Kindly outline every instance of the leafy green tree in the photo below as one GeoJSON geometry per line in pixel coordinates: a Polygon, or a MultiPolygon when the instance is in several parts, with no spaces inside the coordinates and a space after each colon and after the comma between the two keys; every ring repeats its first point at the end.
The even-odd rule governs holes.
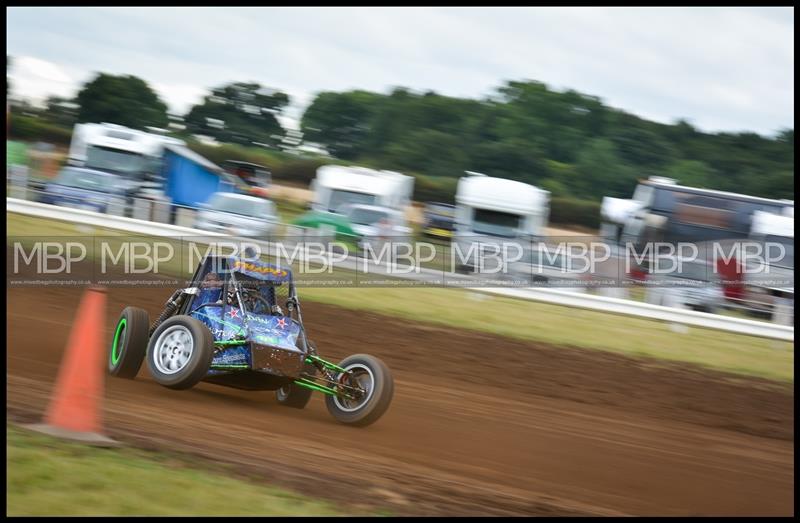
{"type": "Polygon", "coordinates": [[[523,140],[518,138],[507,139],[507,140],[487,142],[476,145],[470,151],[471,166],[467,165],[464,170],[476,170],[491,176],[512,179],[529,183],[537,184],[547,176],[547,168],[543,159],[544,157],[538,144],[534,143],[527,143],[523,140]]]}
{"type": "Polygon", "coordinates": [[[78,118],[79,105],[74,101],[66,98],[55,96],[49,96],[46,101],[46,109],[44,115],[46,119],[55,124],[65,127],[73,127],[78,118]]]}
{"type": "Polygon", "coordinates": [[[628,126],[618,130],[610,137],[623,160],[627,163],[651,170],[660,168],[670,162],[676,156],[676,152],[670,143],[655,132],[647,128],[635,126],[628,126]]]}
{"type": "Polygon", "coordinates": [[[219,141],[244,145],[259,144],[275,147],[283,141],[286,133],[277,118],[289,103],[289,96],[283,92],[265,88],[257,83],[236,82],[213,89],[210,95],[206,96],[201,104],[193,106],[184,119],[187,129],[191,133],[211,136],[219,141]]]}
{"type": "Polygon", "coordinates": [[[318,95],[301,117],[301,130],[306,141],[324,144],[331,155],[342,159],[352,160],[367,152],[366,147],[376,111],[384,96],[363,91],[355,91],[343,93],[324,92],[318,95]]]}
{"type": "Polygon", "coordinates": [[[545,165],[547,172],[546,178],[542,183],[542,188],[549,190],[556,196],[575,196],[581,184],[580,177],[575,165],[554,161],[556,160],[546,160],[545,165]]]}
{"type": "Polygon", "coordinates": [[[571,195],[565,184],[561,181],[554,179],[550,178],[543,181],[540,185],[541,188],[545,190],[550,192],[552,197],[567,197],[571,195]]]}
{"type": "Polygon", "coordinates": [[[752,194],[761,195],[768,195],[774,198],[794,200],[794,175],[793,171],[774,171],[755,178],[749,189],[752,194]]]}
{"type": "Polygon", "coordinates": [[[79,106],[77,118],[79,122],[103,122],[114,123],[137,129],[143,129],[148,126],[165,127],[168,122],[166,105],[143,79],[130,75],[116,76],[104,73],[100,73],[92,80],[85,84],[78,94],[76,100],[79,106]]]}
{"type": "Polygon", "coordinates": [[[599,196],[629,197],[637,181],[636,171],[625,164],[620,157],[614,145],[610,140],[603,138],[598,138],[590,141],[585,148],[578,156],[576,164],[576,170],[581,177],[577,180],[578,194],[585,197],[591,197],[599,192],[599,196]]]}
{"type": "Polygon", "coordinates": [[[694,187],[707,188],[711,187],[717,174],[715,171],[702,161],[690,160],[678,160],[670,165],[665,172],[666,176],[677,180],[683,184],[694,187]]]}
{"type": "Polygon", "coordinates": [[[776,140],[781,143],[786,144],[794,144],[794,134],[793,129],[783,129],[777,133],[776,140]]]}
{"type": "Polygon", "coordinates": [[[639,179],[655,174],[671,176],[687,184],[770,197],[784,197],[793,187],[794,154],[793,129],[783,129],[770,138],[753,133],[703,133],[683,118],[671,124],[653,122],[605,105],[599,98],[571,90],[557,91],[537,81],[511,81],[499,87],[482,101],[443,96],[430,91],[419,93],[399,86],[387,95],[360,91],[320,93],[302,118],[306,138],[327,147],[335,157],[435,176],[459,177],[465,169],[550,187],[554,193],[598,201],[605,195],[629,197],[639,179]]]}
{"type": "Polygon", "coordinates": [[[444,132],[432,129],[421,129],[409,134],[402,140],[389,146],[386,151],[385,158],[390,167],[405,170],[413,170],[420,165],[425,165],[429,175],[449,177],[460,175],[469,168],[470,162],[457,137],[444,132]]]}

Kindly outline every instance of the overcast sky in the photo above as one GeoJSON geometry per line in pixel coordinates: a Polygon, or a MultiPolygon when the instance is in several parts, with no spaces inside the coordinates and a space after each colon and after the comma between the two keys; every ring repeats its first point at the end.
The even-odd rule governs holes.
{"type": "Polygon", "coordinates": [[[557,88],[570,88],[600,97],[608,104],[662,123],[684,118],[705,131],[753,131],[766,134],[794,125],[794,8],[240,8],[7,8],[7,52],[15,61],[10,72],[13,94],[40,100],[50,94],[70,96],[97,72],[133,74],[147,80],[175,112],[183,113],[212,87],[234,81],[253,81],[289,92],[294,102],[291,114],[298,115],[318,91],[356,89],[385,92],[398,85],[455,96],[484,97],[506,80],[535,79],[557,88]]]}

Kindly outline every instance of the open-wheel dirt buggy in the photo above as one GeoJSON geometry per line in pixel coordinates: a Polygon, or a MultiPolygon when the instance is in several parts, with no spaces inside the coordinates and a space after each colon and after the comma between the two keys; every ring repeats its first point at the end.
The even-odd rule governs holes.
{"type": "Polygon", "coordinates": [[[191,286],[174,292],[159,317],[150,325],[147,311],[136,307],[125,307],[117,324],[109,350],[108,371],[113,376],[132,379],[137,375],[143,361],[156,382],[171,389],[187,389],[202,381],[247,390],[275,390],[278,403],[290,407],[304,409],[314,391],[323,392],[328,410],[339,422],[363,427],[377,421],[387,410],[393,395],[393,379],[387,366],[380,359],[364,354],[353,355],[336,364],[323,360],[307,337],[291,271],[261,262],[223,256],[207,256],[196,269],[191,286]]]}

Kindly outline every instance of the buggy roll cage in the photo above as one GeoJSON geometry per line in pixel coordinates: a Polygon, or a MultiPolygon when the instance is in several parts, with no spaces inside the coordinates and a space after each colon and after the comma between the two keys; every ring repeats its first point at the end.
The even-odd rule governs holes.
{"type": "MultiPolygon", "coordinates": [[[[180,314],[189,314],[203,307],[217,305],[212,303],[203,304],[195,309],[190,308],[204,277],[210,272],[210,266],[221,261],[223,265],[216,265],[225,276],[221,290],[221,295],[224,307],[227,302],[229,295],[234,294],[239,307],[243,311],[247,311],[242,298],[242,283],[238,282],[234,271],[228,267],[229,256],[218,256],[208,255],[198,266],[190,282],[190,287],[177,291],[167,303],[176,302],[176,294],[190,295],[188,300],[184,299],[176,312],[180,314]]],[[[316,356],[316,351],[308,341],[302,317],[301,309],[293,279],[288,280],[277,285],[287,285],[288,293],[285,306],[288,314],[284,315],[301,328],[299,338],[302,352],[309,356],[316,356]]],[[[244,318],[244,327],[248,328],[249,321],[245,313],[244,318]]],[[[277,293],[274,298],[277,305],[277,293]]]]}

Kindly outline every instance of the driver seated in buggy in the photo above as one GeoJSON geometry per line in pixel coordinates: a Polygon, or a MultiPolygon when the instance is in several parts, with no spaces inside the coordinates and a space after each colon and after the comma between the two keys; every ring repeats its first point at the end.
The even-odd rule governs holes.
{"type": "Polygon", "coordinates": [[[299,334],[300,326],[292,319],[290,309],[287,317],[279,304],[281,295],[288,299],[291,283],[291,272],[262,262],[245,262],[234,258],[228,260],[217,270],[211,263],[200,269],[197,292],[188,307],[188,314],[204,323],[218,341],[249,338],[258,339],[270,345],[296,347],[296,339],[299,334]]]}
{"type": "MultiPolygon", "coordinates": [[[[283,316],[283,311],[276,301],[276,285],[270,282],[266,282],[257,280],[244,280],[241,284],[243,303],[247,311],[256,314],[269,314],[279,316],[283,316]]],[[[229,303],[232,305],[239,305],[235,303],[229,303]]],[[[229,295],[229,300],[233,297],[229,295]]]]}
{"type": "MultiPolygon", "coordinates": [[[[263,314],[284,315],[281,307],[276,303],[275,294],[275,286],[267,282],[262,282],[255,280],[242,282],[242,293],[247,310],[252,313],[263,314]]],[[[222,294],[224,282],[217,273],[212,271],[207,274],[200,284],[200,290],[193,303],[194,308],[209,304],[222,304],[222,294]]],[[[226,301],[228,305],[236,306],[235,292],[230,291],[226,301]]]]}
{"type": "Polygon", "coordinates": [[[195,307],[206,304],[221,302],[221,294],[224,283],[217,273],[212,271],[206,275],[200,284],[200,291],[194,301],[195,307]]]}

